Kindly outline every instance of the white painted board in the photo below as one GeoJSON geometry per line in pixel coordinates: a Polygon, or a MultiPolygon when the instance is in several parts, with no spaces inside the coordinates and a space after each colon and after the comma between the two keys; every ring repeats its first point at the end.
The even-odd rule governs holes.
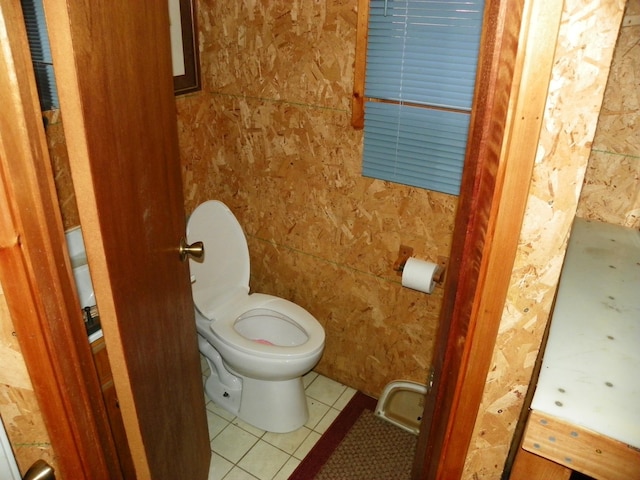
{"type": "Polygon", "coordinates": [[[581,426],[640,449],[640,232],[634,229],[575,218],[563,269],[540,374],[531,408],[581,426]]]}

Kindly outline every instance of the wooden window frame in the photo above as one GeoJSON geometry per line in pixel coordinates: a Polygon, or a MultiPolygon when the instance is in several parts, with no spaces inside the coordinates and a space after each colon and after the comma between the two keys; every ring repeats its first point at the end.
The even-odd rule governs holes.
{"type": "Polygon", "coordinates": [[[364,93],[366,73],[366,56],[368,36],[369,0],[358,0],[358,9],[355,56],[354,67],[354,82],[352,100],[352,110],[351,123],[353,128],[360,130],[364,128],[364,107],[365,97],[364,93]]]}

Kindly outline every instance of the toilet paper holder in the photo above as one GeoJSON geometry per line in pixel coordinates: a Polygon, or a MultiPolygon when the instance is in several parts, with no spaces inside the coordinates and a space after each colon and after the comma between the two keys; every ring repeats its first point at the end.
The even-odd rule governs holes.
{"type": "Polygon", "coordinates": [[[398,258],[396,260],[393,265],[393,269],[401,275],[405,265],[407,261],[413,254],[414,249],[412,247],[404,245],[400,245],[398,254],[398,258]]]}
{"type": "MultiPolygon", "coordinates": [[[[393,270],[397,272],[398,275],[402,275],[404,267],[408,259],[412,256],[414,251],[413,247],[404,245],[400,245],[397,259],[396,260],[393,265],[393,270]]],[[[448,264],[449,258],[444,256],[438,256],[437,260],[438,268],[437,272],[434,274],[433,279],[436,283],[441,284],[444,280],[445,274],[448,264]]]]}

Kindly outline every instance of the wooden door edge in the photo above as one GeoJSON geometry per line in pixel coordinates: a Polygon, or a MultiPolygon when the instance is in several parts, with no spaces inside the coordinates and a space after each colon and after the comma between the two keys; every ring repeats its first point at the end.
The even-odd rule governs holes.
{"type": "Polygon", "coordinates": [[[463,347],[467,338],[470,318],[480,274],[479,270],[485,252],[487,228],[494,198],[497,168],[506,125],[507,107],[514,73],[513,68],[520,26],[522,2],[503,2],[490,0],[486,3],[480,54],[476,83],[476,89],[460,196],[456,215],[453,240],[437,339],[433,357],[434,376],[432,389],[425,399],[423,418],[412,473],[414,479],[435,478],[437,467],[443,461],[450,419],[454,417],[453,400],[459,383],[463,347]]]}
{"type": "Polygon", "coordinates": [[[525,2],[520,38],[518,44],[512,92],[510,96],[505,135],[500,156],[495,193],[487,230],[487,238],[492,240],[485,245],[477,291],[473,303],[461,374],[459,378],[453,406],[455,414],[450,420],[448,458],[459,458],[452,471],[445,461],[439,468],[440,478],[457,478],[461,475],[480,406],[509,287],[525,211],[546,103],[560,25],[563,3],[552,0],[540,0],[535,2],[525,2]]]}
{"type": "Polygon", "coordinates": [[[441,329],[436,346],[434,392],[425,403],[425,431],[421,434],[412,478],[452,479],[461,477],[479,409],[500,323],[529,191],[521,186],[530,184],[532,171],[548,88],[563,2],[528,2],[535,11],[524,11],[524,2],[493,2],[488,5],[486,22],[496,33],[490,57],[482,57],[478,77],[481,96],[484,84],[493,93],[487,96],[479,114],[474,116],[467,159],[471,168],[466,167],[451,255],[454,271],[448,277],[441,316],[441,329]],[[524,55],[527,44],[539,39],[540,31],[545,31],[550,44],[536,48],[524,55]],[[444,350],[442,365],[438,365],[438,352],[444,350]],[[502,137],[496,144],[496,133],[502,137]]]}

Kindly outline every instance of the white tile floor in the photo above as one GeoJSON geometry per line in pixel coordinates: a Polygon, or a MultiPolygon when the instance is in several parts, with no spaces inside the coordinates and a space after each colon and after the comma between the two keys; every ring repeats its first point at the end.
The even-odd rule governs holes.
{"type": "MultiPolygon", "coordinates": [[[[211,441],[212,457],[208,480],[286,480],[357,391],[312,371],[304,377],[305,390],[310,414],[308,422],[301,428],[291,433],[281,434],[266,432],[249,425],[208,400],[206,405],[209,434],[211,441]]],[[[203,360],[203,376],[208,376],[209,372],[203,360]]]]}

